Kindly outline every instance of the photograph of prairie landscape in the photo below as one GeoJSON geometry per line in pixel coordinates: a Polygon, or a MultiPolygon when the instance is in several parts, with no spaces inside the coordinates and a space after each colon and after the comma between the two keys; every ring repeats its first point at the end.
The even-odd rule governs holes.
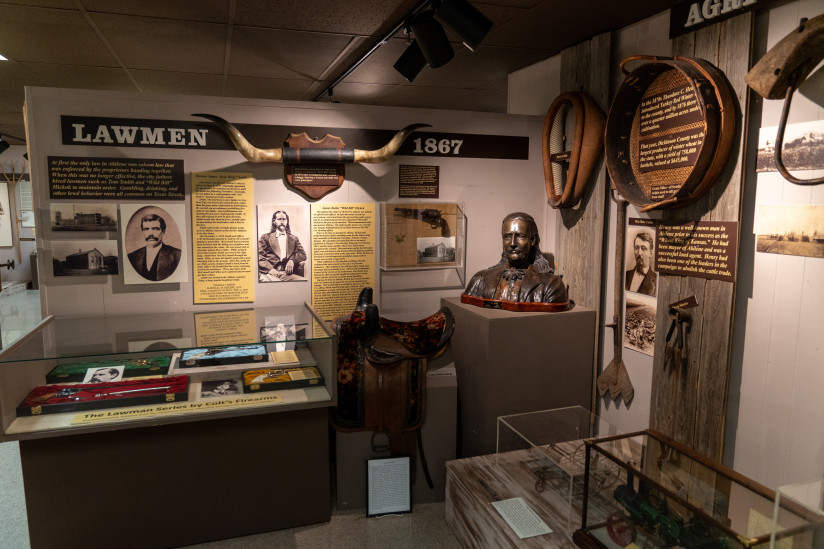
{"type": "Polygon", "coordinates": [[[760,204],[757,209],[756,216],[756,230],[757,234],[756,247],[756,252],[824,258],[824,205],[768,205],[760,204]]]}
{"type": "MultiPolygon", "coordinates": [[[[821,169],[824,164],[824,126],[821,121],[810,122],[788,125],[785,130],[781,152],[781,161],[788,170],[795,171],[821,169]]],[[[757,156],[756,171],[761,172],[777,171],[775,160],[775,141],[778,127],[767,127],[760,130],[757,156]]]]}

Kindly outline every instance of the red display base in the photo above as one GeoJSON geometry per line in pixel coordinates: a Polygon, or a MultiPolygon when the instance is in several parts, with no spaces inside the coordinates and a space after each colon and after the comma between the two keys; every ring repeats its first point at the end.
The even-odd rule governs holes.
{"type": "Polygon", "coordinates": [[[499,309],[518,312],[560,312],[570,310],[573,305],[572,301],[557,303],[531,302],[518,302],[503,300],[488,299],[465,294],[461,294],[461,302],[472,305],[492,309],[499,309]]]}

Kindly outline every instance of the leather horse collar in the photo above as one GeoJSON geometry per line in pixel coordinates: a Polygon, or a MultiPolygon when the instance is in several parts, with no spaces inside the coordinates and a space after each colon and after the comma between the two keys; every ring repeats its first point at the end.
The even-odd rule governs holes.
{"type": "Polygon", "coordinates": [[[542,139],[543,166],[548,203],[554,208],[571,208],[579,203],[595,170],[603,148],[605,121],[604,114],[595,101],[582,92],[573,91],[559,95],[552,103],[545,117],[542,139]],[[574,132],[570,143],[565,136],[566,118],[571,108],[574,119],[574,132]],[[565,179],[563,165],[568,165],[565,179]]]}

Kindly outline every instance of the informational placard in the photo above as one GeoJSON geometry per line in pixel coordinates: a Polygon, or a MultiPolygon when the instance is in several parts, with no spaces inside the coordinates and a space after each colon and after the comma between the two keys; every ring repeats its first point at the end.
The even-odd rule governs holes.
{"type": "Polygon", "coordinates": [[[97,200],[101,199],[124,200],[185,200],[185,186],[183,166],[183,160],[162,159],[66,157],[48,156],[48,173],[49,195],[51,199],[78,199],[97,200]]]}
{"type": "Polygon", "coordinates": [[[255,258],[255,235],[252,173],[192,172],[192,212],[194,304],[254,302],[254,283],[257,270],[255,258]]]}
{"type": "Polygon", "coordinates": [[[298,185],[317,185],[328,186],[332,185],[337,186],[339,177],[338,167],[334,165],[293,165],[292,170],[293,184],[298,185]]]}
{"type": "Polygon", "coordinates": [[[411,459],[407,456],[367,460],[367,516],[373,516],[398,513],[411,512],[411,459]]]}
{"type": "Polygon", "coordinates": [[[655,256],[655,264],[659,273],[688,276],[729,281],[734,283],[736,276],[736,266],[738,227],[738,222],[730,221],[704,221],[680,225],[658,225],[657,230],[657,246],[655,256]]]}
{"type": "Polygon", "coordinates": [[[30,180],[19,180],[18,185],[20,201],[20,209],[25,211],[28,210],[33,210],[33,204],[32,185],[30,180]]]}
{"type": "Polygon", "coordinates": [[[522,539],[552,533],[552,529],[531,509],[524,499],[519,497],[504,500],[491,502],[493,506],[521,540],[522,539]]]}
{"type": "Polygon", "coordinates": [[[196,339],[196,346],[201,347],[242,344],[258,343],[258,328],[256,322],[255,311],[251,309],[233,311],[224,311],[205,313],[198,313],[194,315],[196,339]]]}
{"type": "Polygon", "coordinates": [[[411,165],[399,165],[399,198],[439,198],[439,166],[411,165]]]}
{"type": "Polygon", "coordinates": [[[641,136],[667,131],[682,126],[703,122],[704,118],[701,112],[695,89],[690,83],[662,92],[645,94],[640,104],[640,132],[641,136]]]}
{"type": "Polygon", "coordinates": [[[331,320],[338,316],[351,313],[355,307],[359,293],[365,287],[375,287],[375,268],[376,260],[375,237],[375,203],[359,204],[313,204],[311,210],[312,236],[312,306],[324,320],[331,320]]]}

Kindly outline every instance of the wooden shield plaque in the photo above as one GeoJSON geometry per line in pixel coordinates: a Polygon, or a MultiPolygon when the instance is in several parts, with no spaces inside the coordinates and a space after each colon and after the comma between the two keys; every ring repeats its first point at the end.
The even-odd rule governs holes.
{"type": "MultiPolygon", "coordinates": [[[[284,166],[285,179],[290,186],[301,192],[311,199],[317,199],[340,188],[345,178],[345,168],[343,162],[318,164],[306,163],[287,163],[284,166]]],[[[301,148],[325,148],[341,150],[346,146],[340,137],[326,134],[321,140],[313,139],[304,132],[299,134],[292,133],[284,143],[287,147],[294,148],[298,155],[301,148]]]]}
{"type": "Polygon", "coordinates": [[[728,84],[722,72],[705,60],[682,57],[666,58],[635,56],[623,60],[621,68],[629,61],[641,59],[649,61],[628,74],[614,99],[607,119],[605,149],[607,167],[612,180],[623,197],[644,211],[685,206],[700,198],[718,179],[729,157],[735,128],[735,103],[728,84]]]}

